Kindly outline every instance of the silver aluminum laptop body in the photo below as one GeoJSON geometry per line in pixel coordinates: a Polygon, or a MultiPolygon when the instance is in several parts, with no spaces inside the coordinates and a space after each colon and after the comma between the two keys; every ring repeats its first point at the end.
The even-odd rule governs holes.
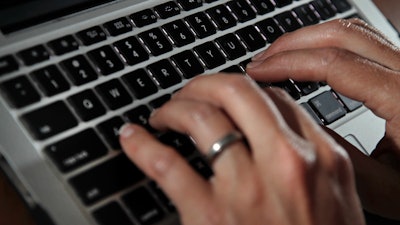
{"type": "MultiPolygon", "coordinates": [[[[148,60],[130,66],[124,61],[124,68],[108,76],[99,75],[94,81],[80,85],[75,85],[70,80],[68,89],[58,94],[49,96],[42,93],[38,84],[31,76],[32,72],[50,65],[56,65],[78,55],[85,55],[91,51],[130,37],[179,19],[182,19],[199,12],[230,1],[222,0],[209,3],[203,3],[202,7],[187,11],[181,9],[179,14],[165,19],[160,19],[155,23],[142,27],[133,26],[132,31],[114,36],[106,32],[106,37],[102,42],[86,45],[78,40],[80,47],[72,51],[58,55],[54,54],[48,45],[49,42],[71,34],[76,38],[77,33],[91,27],[100,26],[115,19],[123,17],[129,18],[134,13],[160,5],[170,1],[164,0],[119,0],[39,24],[5,33],[0,33],[0,58],[11,55],[18,63],[18,68],[0,75],[0,86],[22,75],[27,77],[38,91],[40,100],[23,106],[12,105],[3,88],[0,94],[0,146],[1,166],[10,177],[31,208],[38,207],[57,225],[75,225],[98,224],[92,214],[112,202],[117,203],[132,224],[152,224],[152,220],[147,220],[160,212],[149,211],[137,216],[120,196],[125,196],[140,186],[144,186],[160,205],[161,219],[154,220],[154,224],[178,224],[177,213],[168,214],[170,210],[145,180],[123,188],[115,193],[104,196],[90,203],[83,202],[82,198],[70,184],[71,179],[121,154],[121,151],[109,150],[102,156],[66,172],[60,171],[45,149],[49,146],[87,129],[92,129],[98,134],[97,125],[105,120],[122,115],[128,110],[147,103],[150,100],[174,91],[181,87],[189,80],[183,77],[181,82],[166,88],[158,88],[154,95],[140,99],[133,97],[132,103],[113,110],[108,109],[102,116],[84,121],[72,111],[78,122],[72,127],[44,138],[38,138],[32,134],[22,118],[27,114],[55,102],[64,102],[71,107],[66,99],[87,89],[93,89],[102,83],[107,82],[131,72],[170,57],[180,52],[193,49],[200,44],[211,41],[216,38],[261,21],[297,7],[312,2],[308,0],[295,1],[290,5],[276,8],[271,12],[261,15],[257,15],[255,19],[241,23],[234,27],[223,30],[204,38],[196,37],[196,41],[158,56],[150,55],[148,60]],[[28,66],[24,65],[17,53],[38,45],[44,45],[50,54],[48,59],[28,66]]],[[[356,110],[347,113],[343,118],[336,120],[328,125],[356,146],[366,154],[370,153],[384,133],[384,121],[376,117],[368,110],[362,106],[356,110]]],[[[396,32],[370,0],[348,0],[352,7],[343,13],[339,13],[328,19],[347,18],[356,14],[378,28],[394,42],[400,43],[396,32]]],[[[223,65],[210,69],[206,69],[205,74],[218,72],[228,67],[239,64],[266,47],[253,51],[248,51],[237,59],[229,60],[223,65]]],[[[326,86],[322,86],[312,95],[299,98],[299,103],[308,102],[320,94],[331,90],[326,86]]],[[[75,155],[67,158],[71,164],[85,157],[85,152],[80,152],[81,155],[75,155]]],[[[94,188],[86,193],[88,199],[102,191],[94,188]]],[[[40,132],[51,132],[52,127],[42,126],[40,132]]],[[[64,77],[68,77],[62,67],[58,66],[64,77]]],[[[18,90],[18,83],[14,83],[14,88],[18,90]]],[[[10,66],[2,64],[0,68],[10,66]]],[[[104,144],[109,149],[109,144],[104,144]]]]}

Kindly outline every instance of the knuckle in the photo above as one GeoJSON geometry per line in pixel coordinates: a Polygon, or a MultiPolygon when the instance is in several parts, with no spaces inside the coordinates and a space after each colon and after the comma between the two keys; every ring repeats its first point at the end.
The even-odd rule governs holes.
{"type": "Polygon", "coordinates": [[[331,22],[329,27],[324,35],[327,37],[332,44],[338,44],[344,42],[343,36],[353,35],[358,33],[362,33],[362,35],[365,35],[363,29],[360,29],[360,25],[356,25],[362,23],[362,21],[360,20],[346,19],[337,19],[331,22]]]}
{"type": "Polygon", "coordinates": [[[225,219],[223,218],[223,214],[219,208],[214,205],[209,207],[205,210],[204,217],[206,224],[213,225],[223,225],[225,219]]]}
{"type": "Polygon", "coordinates": [[[337,62],[347,56],[347,52],[338,48],[332,47],[330,48],[325,49],[322,51],[320,51],[320,64],[325,67],[337,66],[337,62]]]}
{"type": "Polygon", "coordinates": [[[338,33],[345,33],[354,31],[354,27],[356,26],[354,20],[342,19],[337,19],[332,22],[333,25],[330,30],[330,33],[329,33],[331,37],[335,37],[335,39],[339,39],[341,38],[337,37],[338,33]]]}
{"type": "Polygon", "coordinates": [[[221,96],[234,96],[239,95],[250,88],[249,81],[243,76],[227,76],[228,79],[226,79],[225,85],[224,85],[218,90],[218,94],[221,96]]]}
{"type": "Polygon", "coordinates": [[[214,107],[208,104],[194,104],[189,110],[188,108],[188,112],[190,116],[190,119],[196,121],[194,122],[199,122],[201,123],[205,121],[211,117],[216,115],[217,111],[218,110],[214,107]]]}
{"type": "Polygon", "coordinates": [[[350,160],[347,154],[343,148],[339,146],[335,147],[333,147],[328,150],[329,151],[328,156],[327,162],[325,166],[325,169],[330,176],[338,179],[342,181],[347,181],[350,176],[352,169],[350,160]]]}
{"type": "Polygon", "coordinates": [[[178,157],[175,153],[174,155],[174,150],[167,147],[168,148],[158,152],[158,154],[155,154],[152,159],[148,161],[149,163],[146,171],[149,176],[158,181],[162,180],[167,179],[168,175],[171,174],[171,171],[178,167],[178,157]]]}
{"type": "Polygon", "coordinates": [[[279,147],[278,156],[281,160],[276,160],[280,165],[282,169],[281,171],[287,182],[293,182],[297,183],[304,179],[307,175],[307,173],[311,167],[310,163],[311,165],[315,161],[306,159],[311,157],[305,155],[308,154],[313,154],[313,150],[307,149],[308,153],[304,151],[302,147],[297,146],[289,141],[285,138],[281,138],[277,141],[279,142],[278,149],[279,147]]]}

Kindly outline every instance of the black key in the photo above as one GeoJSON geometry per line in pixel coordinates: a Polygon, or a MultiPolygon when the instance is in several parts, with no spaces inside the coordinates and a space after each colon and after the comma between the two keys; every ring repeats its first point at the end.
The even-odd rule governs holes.
{"type": "Polygon", "coordinates": [[[231,66],[225,69],[221,70],[221,72],[228,73],[238,73],[242,74],[244,73],[240,66],[236,65],[232,65],[234,66],[231,66]]]}
{"type": "Polygon", "coordinates": [[[216,33],[216,29],[212,23],[203,12],[200,12],[193,15],[186,17],[185,19],[189,24],[191,27],[195,32],[197,37],[202,38],[203,38],[207,37],[216,33]]]}
{"type": "Polygon", "coordinates": [[[179,133],[173,132],[167,132],[163,134],[162,134],[158,139],[164,144],[174,148],[179,153],[184,157],[188,157],[189,156],[197,149],[190,138],[187,136],[179,133]]]}
{"type": "Polygon", "coordinates": [[[254,6],[256,10],[259,15],[263,15],[274,10],[274,7],[273,3],[269,0],[250,0],[250,3],[254,6]]]}
{"type": "Polygon", "coordinates": [[[125,203],[130,211],[133,215],[141,224],[146,225],[154,224],[161,221],[164,217],[164,213],[154,198],[150,193],[145,187],[141,187],[127,194],[122,197],[123,202],[125,203]]]}
{"type": "Polygon", "coordinates": [[[101,84],[95,87],[96,90],[100,95],[102,99],[111,110],[114,110],[120,108],[129,104],[133,101],[132,97],[130,96],[128,92],[117,78],[101,84]]]}
{"type": "Polygon", "coordinates": [[[90,45],[106,40],[107,37],[105,32],[103,31],[101,27],[97,26],[94,27],[90,28],[89,28],[85,30],[78,32],[76,35],[81,42],[85,45],[87,46],[90,45]]]}
{"type": "Polygon", "coordinates": [[[135,65],[141,62],[143,62],[149,59],[149,55],[142,45],[134,36],[127,38],[117,42],[113,44],[117,49],[117,50],[122,56],[126,63],[130,65],[135,65]]]}
{"type": "Polygon", "coordinates": [[[114,117],[97,125],[96,127],[100,133],[106,141],[111,148],[115,150],[120,150],[122,149],[119,141],[119,130],[124,123],[124,121],[119,117],[114,117]]]}
{"type": "Polygon", "coordinates": [[[155,130],[150,126],[149,121],[148,122],[151,113],[150,109],[146,106],[144,105],[142,105],[135,108],[124,113],[124,117],[126,117],[131,123],[138,124],[142,126],[148,130],[148,131],[152,132],[155,130]]]}
{"type": "Polygon", "coordinates": [[[108,75],[123,69],[124,65],[115,53],[110,46],[103,46],[103,47],[90,51],[88,54],[89,57],[96,66],[99,72],[104,75],[108,75]]]}
{"type": "Polygon", "coordinates": [[[190,164],[195,170],[196,171],[206,179],[209,179],[214,174],[212,170],[209,165],[208,165],[206,161],[199,157],[196,157],[189,162],[190,164]]]}
{"type": "Polygon", "coordinates": [[[155,56],[157,56],[165,53],[171,51],[173,47],[166,37],[164,35],[159,28],[154,28],[150,30],[139,34],[139,36],[143,41],[149,49],[151,53],[155,56]]]}
{"type": "Polygon", "coordinates": [[[69,172],[94,160],[99,158],[107,153],[107,149],[98,136],[92,129],[88,129],[58,142],[52,144],[46,147],[45,150],[48,155],[61,172],[65,173],[69,172]]]}
{"type": "Polygon", "coordinates": [[[70,85],[69,84],[60,71],[56,66],[52,65],[45,68],[32,72],[32,76],[39,85],[39,86],[46,96],[52,96],[59,93],[63,92],[69,89],[70,85]]]}
{"type": "Polygon", "coordinates": [[[28,78],[24,76],[20,76],[7,81],[1,84],[1,89],[0,89],[4,94],[10,104],[11,105],[16,108],[20,108],[31,104],[39,101],[41,97],[40,96],[38,92],[33,85],[28,79],[28,78]]]}
{"type": "Polygon", "coordinates": [[[191,31],[189,29],[181,20],[177,20],[175,21],[167,24],[163,26],[163,28],[171,38],[176,46],[180,47],[191,43],[195,41],[195,37],[191,31]]]}
{"type": "Polygon", "coordinates": [[[79,44],[76,40],[72,35],[67,35],[69,36],[62,37],[60,38],[49,42],[48,45],[54,53],[54,54],[59,55],[60,55],[77,50],[79,48],[79,44]]]}
{"type": "Polygon", "coordinates": [[[236,19],[228,9],[226,6],[221,4],[222,5],[219,5],[210,9],[206,10],[207,13],[212,19],[220,30],[224,30],[232,27],[236,25],[237,24],[237,20],[236,19]]]}
{"type": "Polygon", "coordinates": [[[181,82],[181,78],[179,74],[172,64],[166,59],[164,59],[159,61],[148,66],[148,68],[152,75],[157,81],[161,87],[165,89],[181,82]]]}
{"type": "Polygon", "coordinates": [[[294,11],[298,17],[302,22],[305,26],[307,26],[319,23],[320,19],[319,18],[315,12],[310,6],[309,4],[304,4],[306,5],[303,5],[294,9],[294,11]]]}
{"type": "Polygon", "coordinates": [[[194,49],[203,61],[209,70],[217,67],[225,63],[226,61],[225,57],[223,55],[213,42],[207,42],[203,44],[194,48],[194,49]]]}
{"type": "Polygon", "coordinates": [[[39,45],[22,51],[16,54],[22,59],[25,65],[29,66],[34,64],[42,62],[49,59],[50,57],[50,55],[43,45],[39,45]]]}
{"type": "Polygon", "coordinates": [[[266,42],[262,36],[261,35],[259,31],[258,32],[254,26],[248,26],[246,27],[241,29],[236,32],[237,34],[244,43],[249,51],[255,51],[266,46],[266,42]]]}
{"type": "Polygon", "coordinates": [[[314,121],[316,121],[319,125],[323,125],[322,121],[321,120],[316,113],[311,107],[308,103],[301,103],[300,105],[307,111],[314,121]]]}
{"type": "Polygon", "coordinates": [[[347,109],[349,112],[353,111],[357,109],[363,105],[363,103],[349,98],[345,96],[338,93],[335,93],[337,96],[341,101],[347,109]]]}
{"type": "Polygon", "coordinates": [[[157,87],[149,76],[144,69],[138,69],[138,70],[131,72],[127,74],[122,77],[123,81],[130,87],[130,89],[135,96],[136,98],[141,99],[146,97],[157,92],[158,88],[157,87]]]}
{"type": "Polygon", "coordinates": [[[171,95],[169,94],[165,94],[167,95],[164,95],[153,100],[149,102],[149,105],[154,109],[160,108],[163,105],[171,99],[171,95]]]}
{"type": "Polygon", "coordinates": [[[78,125],[78,123],[76,119],[71,112],[63,102],[59,101],[46,106],[42,108],[37,109],[22,116],[21,118],[27,128],[31,131],[32,135],[35,139],[42,140],[62,132],[78,125]]]}
{"type": "Polygon", "coordinates": [[[294,100],[298,100],[301,96],[300,91],[294,84],[294,83],[289,80],[286,81],[273,83],[272,82],[272,86],[275,86],[281,88],[287,92],[294,100]]]}
{"type": "Polygon", "coordinates": [[[342,13],[347,11],[351,9],[353,7],[346,1],[348,0],[331,0],[331,2],[336,8],[339,13],[342,13]]]}
{"type": "Polygon", "coordinates": [[[193,52],[189,50],[186,50],[173,56],[171,58],[178,67],[182,73],[185,78],[191,78],[204,72],[204,68],[203,67],[197,58],[193,53],[193,52]]]}
{"type": "Polygon", "coordinates": [[[88,121],[95,118],[100,116],[106,113],[106,110],[93,91],[89,90],[85,90],[68,98],[68,100],[71,104],[78,115],[83,121],[88,121]]]}
{"type": "Polygon", "coordinates": [[[170,1],[165,3],[154,7],[154,11],[158,14],[160,18],[165,19],[179,14],[180,13],[180,9],[178,5],[174,2],[172,1],[170,1]]]}
{"type": "Polygon", "coordinates": [[[275,0],[276,6],[279,7],[283,7],[289,5],[294,1],[292,0],[275,0]]]}
{"type": "Polygon", "coordinates": [[[72,186],[83,202],[84,204],[89,205],[95,202],[116,192],[124,189],[144,179],[144,174],[123,154],[119,154],[119,155],[89,170],[70,179],[69,181],[72,186]]]}
{"type": "Polygon", "coordinates": [[[309,103],[312,107],[319,115],[323,120],[325,124],[329,124],[344,116],[346,113],[346,111],[340,103],[334,96],[332,92],[326,91],[310,100],[309,103]]]}
{"type": "Polygon", "coordinates": [[[224,36],[216,39],[216,42],[224,52],[227,56],[229,60],[233,60],[245,55],[246,54],[246,50],[245,48],[239,40],[234,34],[228,34],[224,36]]]}
{"type": "Polygon", "coordinates": [[[61,66],[66,70],[68,76],[72,82],[76,85],[80,85],[85,84],[98,78],[98,76],[94,69],[91,66],[85,57],[81,55],[79,55],[61,62],[61,66]]]}
{"type": "Polygon", "coordinates": [[[316,0],[311,3],[314,7],[316,11],[317,11],[321,18],[321,19],[326,20],[331,18],[335,16],[336,15],[336,11],[327,0],[316,0]]]}
{"type": "Polygon", "coordinates": [[[286,11],[274,17],[280,24],[286,32],[291,32],[296,30],[302,27],[302,26],[298,21],[291,11],[286,11]]]}
{"type": "Polygon", "coordinates": [[[17,62],[13,56],[9,55],[5,56],[0,58],[0,76],[4,74],[12,72],[18,70],[19,66],[17,62]]]}
{"type": "Polygon", "coordinates": [[[151,9],[146,9],[141,11],[140,11],[131,15],[130,17],[137,28],[138,27],[143,27],[147,25],[149,25],[156,22],[157,21],[157,17],[151,9]]]}
{"type": "Polygon", "coordinates": [[[111,36],[117,36],[131,31],[132,29],[132,25],[128,20],[127,18],[123,17],[122,18],[116,19],[112,21],[108,22],[103,25],[107,31],[111,36]]]}
{"type": "Polygon", "coordinates": [[[202,0],[177,0],[178,4],[186,11],[192,10],[193,9],[198,8],[202,6],[202,0]]]}
{"type": "Polygon", "coordinates": [[[208,3],[212,3],[217,1],[219,0],[204,0],[204,2],[208,3]]]}
{"type": "Polygon", "coordinates": [[[307,95],[317,90],[318,90],[319,86],[318,83],[314,82],[295,82],[295,83],[300,90],[303,95],[307,95]]]}
{"type": "Polygon", "coordinates": [[[133,225],[129,218],[122,208],[118,203],[113,201],[113,202],[107,204],[107,205],[100,207],[102,208],[96,209],[93,213],[93,215],[97,222],[101,225],[117,225],[115,224],[122,225],[133,225]]]}
{"type": "Polygon", "coordinates": [[[282,35],[283,35],[283,32],[274,19],[270,18],[269,18],[267,19],[266,19],[257,23],[256,24],[256,25],[265,36],[268,42],[271,43],[275,41],[277,39],[282,35]]]}
{"type": "Polygon", "coordinates": [[[239,22],[245,22],[250,20],[256,17],[256,14],[248,3],[244,0],[232,0],[227,3],[227,5],[232,11],[238,19],[239,22]]]}

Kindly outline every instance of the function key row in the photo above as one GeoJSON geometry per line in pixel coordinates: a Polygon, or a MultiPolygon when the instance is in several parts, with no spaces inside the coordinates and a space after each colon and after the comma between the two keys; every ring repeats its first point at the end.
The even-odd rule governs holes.
{"type": "MultiPolygon", "coordinates": [[[[125,17],[119,18],[103,24],[103,26],[110,36],[117,36],[121,34],[126,33],[132,30],[134,24],[138,27],[142,27],[156,22],[158,17],[164,19],[179,14],[181,9],[175,1],[170,1],[153,8],[153,10],[149,9],[133,14],[129,17],[132,19],[133,24],[125,17]]],[[[46,49],[44,45],[38,45],[22,51],[17,54],[25,65],[29,66],[48,60],[50,56],[50,52],[46,49]]],[[[71,34],[46,43],[47,45],[54,55],[62,55],[77,50],[80,44],[71,34]]],[[[88,46],[103,41],[107,38],[107,35],[101,26],[95,26],[76,33],[76,36],[82,44],[88,46]]],[[[11,56],[8,56],[0,58],[0,75],[17,70],[18,69],[18,65],[15,59],[10,59],[11,56]]],[[[178,1],[179,5],[185,10],[190,10],[202,6],[202,1],[195,0],[197,1],[178,1]]]]}
{"type": "MultiPolygon", "coordinates": [[[[256,14],[261,15],[274,10],[274,4],[267,0],[250,0],[250,4],[245,0],[236,0],[211,8],[206,11],[208,15],[201,13],[196,14],[185,19],[200,39],[214,34],[216,31],[214,26],[208,18],[209,15],[213,21],[220,30],[228,29],[233,26],[238,22],[244,22],[255,18],[256,14]]],[[[113,37],[131,31],[134,25],[138,27],[142,27],[156,22],[158,18],[167,18],[181,13],[179,5],[185,10],[189,10],[202,6],[202,1],[178,1],[178,4],[172,1],[170,1],[150,9],[140,11],[129,16],[130,22],[125,16],[103,24],[104,29],[100,26],[95,26],[76,33],[76,36],[84,46],[91,45],[103,41],[108,38],[106,32],[113,37]]],[[[318,23],[320,18],[324,20],[331,18],[338,12],[343,12],[350,9],[351,5],[344,0],[337,0],[330,2],[323,0],[317,0],[306,5],[296,8],[294,11],[302,21],[304,25],[309,25],[318,23]]],[[[21,59],[25,65],[29,66],[49,59],[50,53],[42,44],[22,51],[17,54],[21,59]]],[[[47,45],[55,55],[60,55],[79,49],[79,43],[72,34],[49,42],[47,45]]],[[[291,31],[298,27],[298,23],[289,12],[287,15],[282,15],[278,18],[287,31],[291,31]]],[[[169,27],[169,30],[179,29],[183,35],[194,41],[186,27],[181,24],[179,26],[169,27]]],[[[14,66],[8,67],[3,66],[5,69],[0,68],[0,74],[16,70],[14,62],[14,66]]],[[[276,1],[276,6],[281,7],[291,3],[291,1],[276,1]]],[[[178,46],[182,46],[181,41],[175,34],[175,40],[178,46]]],[[[173,35],[176,32],[168,32],[173,35]]]]}

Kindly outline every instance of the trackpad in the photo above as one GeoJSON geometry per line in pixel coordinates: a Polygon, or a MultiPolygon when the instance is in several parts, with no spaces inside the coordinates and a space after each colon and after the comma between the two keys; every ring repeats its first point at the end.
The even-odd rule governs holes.
{"type": "Polygon", "coordinates": [[[343,124],[338,127],[334,128],[334,130],[352,144],[358,148],[362,152],[367,155],[370,155],[376,147],[377,144],[384,135],[385,131],[385,121],[375,116],[372,112],[368,110],[347,122],[343,124]]]}

